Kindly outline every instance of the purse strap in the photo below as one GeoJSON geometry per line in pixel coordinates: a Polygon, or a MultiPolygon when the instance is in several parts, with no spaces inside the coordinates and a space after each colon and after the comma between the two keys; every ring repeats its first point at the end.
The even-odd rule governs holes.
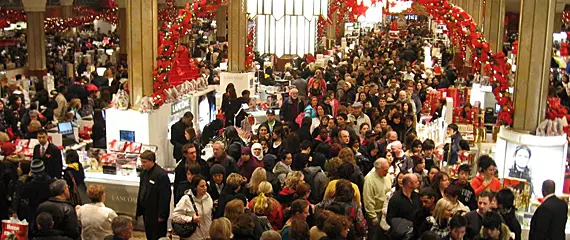
{"type": "Polygon", "coordinates": [[[199,217],[198,212],[198,211],[196,207],[195,203],[193,199],[193,196],[191,195],[189,195],[189,197],[191,201],[193,208],[197,217],[198,215],[199,217]]]}

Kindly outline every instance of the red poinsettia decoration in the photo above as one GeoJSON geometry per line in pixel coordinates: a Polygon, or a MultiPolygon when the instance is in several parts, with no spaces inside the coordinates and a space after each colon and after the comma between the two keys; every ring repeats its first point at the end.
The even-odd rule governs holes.
{"type": "MultiPolygon", "coordinates": [[[[183,55],[189,50],[178,47],[178,40],[192,29],[192,22],[195,22],[198,17],[210,14],[217,9],[220,4],[223,4],[223,0],[215,0],[211,1],[201,0],[195,0],[190,4],[186,4],[185,8],[178,11],[178,15],[173,21],[166,24],[165,26],[170,26],[167,31],[159,33],[159,45],[157,62],[157,66],[153,72],[154,80],[153,86],[154,90],[152,97],[155,107],[158,107],[165,103],[168,99],[165,91],[170,88],[175,87],[188,79],[195,79],[199,77],[199,69],[195,60],[186,58],[177,59],[177,52],[179,57],[183,55]]],[[[164,19],[168,19],[166,16],[164,19]]]]}
{"type": "Polygon", "coordinates": [[[509,84],[508,79],[508,75],[510,71],[510,67],[507,63],[507,59],[503,52],[495,53],[492,52],[489,45],[478,30],[475,22],[469,14],[459,7],[444,0],[418,0],[418,2],[424,6],[426,10],[436,21],[446,25],[449,37],[454,45],[458,46],[462,46],[457,54],[465,58],[467,49],[471,51],[471,60],[473,71],[479,71],[484,64],[483,70],[487,76],[489,76],[494,95],[501,108],[498,115],[497,124],[504,125],[511,125],[513,121],[514,110],[511,95],[508,91],[509,84]]]}

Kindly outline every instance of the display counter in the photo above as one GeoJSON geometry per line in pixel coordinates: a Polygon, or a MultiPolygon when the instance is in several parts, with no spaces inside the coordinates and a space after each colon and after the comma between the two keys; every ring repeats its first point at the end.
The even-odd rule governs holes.
{"type": "MultiPolygon", "coordinates": [[[[104,203],[107,207],[111,208],[117,212],[117,214],[128,215],[134,217],[136,214],[136,208],[139,186],[140,178],[135,176],[127,176],[104,174],[100,172],[85,172],[85,182],[87,186],[97,184],[105,186],[105,191],[107,196],[104,203]]],[[[174,174],[168,174],[170,181],[174,182],[174,174]]],[[[174,206],[172,195],[171,197],[171,206],[174,206]]],[[[171,212],[172,214],[172,207],[171,212]]]]}
{"type": "Polygon", "coordinates": [[[106,133],[107,145],[113,141],[126,141],[140,143],[147,145],[152,145],[157,147],[156,155],[158,164],[163,167],[173,167],[176,163],[173,157],[173,147],[169,140],[169,127],[180,119],[172,116],[189,111],[194,114],[194,126],[198,126],[200,129],[215,118],[216,114],[215,98],[212,93],[216,91],[213,85],[204,90],[195,92],[184,98],[176,102],[166,103],[158,109],[148,113],[144,113],[131,109],[127,110],[109,109],[106,112],[106,133]]]}

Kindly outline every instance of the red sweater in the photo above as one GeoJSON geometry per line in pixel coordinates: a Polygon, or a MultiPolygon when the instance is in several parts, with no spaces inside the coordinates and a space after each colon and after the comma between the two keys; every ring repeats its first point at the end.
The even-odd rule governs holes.
{"type": "Polygon", "coordinates": [[[484,180],[482,175],[478,174],[475,178],[473,178],[471,182],[471,186],[474,190],[475,191],[475,195],[478,195],[488,187],[491,191],[496,192],[500,190],[501,189],[501,185],[500,181],[496,178],[494,177],[489,185],[485,185],[483,184],[484,180]]]}

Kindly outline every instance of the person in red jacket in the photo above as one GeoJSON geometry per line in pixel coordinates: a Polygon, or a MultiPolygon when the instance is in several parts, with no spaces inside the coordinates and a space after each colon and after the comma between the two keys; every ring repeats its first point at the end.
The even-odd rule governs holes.
{"type": "Polygon", "coordinates": [[[258,189],[259,195],[251,200],[250,200],[248,204],[248,208],[255,214],[259,217],[266,217],[273,229],[273,230],[277,231],[282,228],[283,222],[283,213],[281,204],[274,198],[272,197],[273,189],[271,184],[266,181],[262,181],[259,185],[258,189]]]}
{"type": "Polygon", "coordinates": [[[479,158],[479,173],[476,177],[471,180],[471,187],[475,190],[475,195],[480,195],[478,194],[485,190],[496,192],[500,190],[501,186],[499,179],[495,177],[496,168],[497,166],[495,162],[489,155],[484,155],[479,158]]]}

